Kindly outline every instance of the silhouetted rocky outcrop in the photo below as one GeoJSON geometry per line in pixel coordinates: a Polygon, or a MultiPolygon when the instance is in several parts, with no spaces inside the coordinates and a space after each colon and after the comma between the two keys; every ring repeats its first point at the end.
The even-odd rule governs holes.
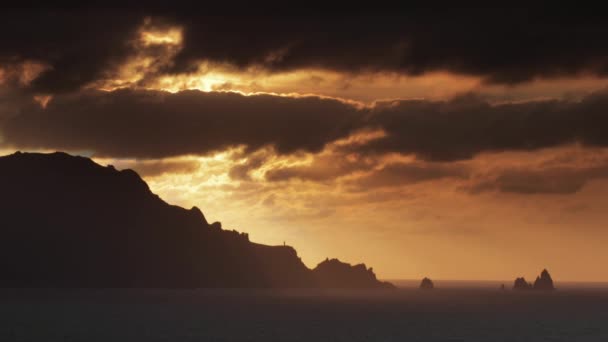
{"type": "Polygon", "coordinates": [[[552,278],[551,277],[549,273],[545,268],[541,273],[539,277],[537,277],[534,283],[533,287],[535,290],[539,290],[550,291],[555,289],[552,278]]]}
{"type": "Polygon", "coordinates": [[[516,278],[513,288],[515,290],[527,290],[532,289],[532,284],[526,281],[524,277],[518,277],[520,278],[516,278]]]}
{"type": "Polygon", "coordinates": [[[423,278],[420,285],[420,289],[429,290],[434,288],[434,285],[432,280],[426,277],[424,278],[423,278]]]}
{"type": "Polygon", "coordinates": [[[517,290],[554,290],[555,288],[551,277],[548,271],[545,268],[535,280],[534,284],[529,283],[522,277],[516,279],[513,288],[517,290]]]}
{"type": "Polygon", "coordinates": [[[168,204],[151,192],[147,185],[133,170],[118,171],[112,167],[103,167],[86,158],[59,153],[47,154],[17,153],[0,159],[0,287],[165,287],[169,288],[224,287],[306,287],[329,286],[352,287],[385,287],[384,283],[377,281],[370,270],[362,273],[359,266],[354,266],[351,272],[333,274],[318,268],[312,271],[304,265],[293,248],[286,246],[267,246],[250,242],[247,235],[234,231],[223,230],[219,222],[210,225],[198,208],[186,209],[168,204]]]}
{"type": "Polygon", "coordinates": [[[394,286],[387,282],[379,282],[376,277],[372,268],[368,268],[363,264],[359,264],[352,266],[350,264],[341,262],[337,259],[329,259],[329,258],[319,264],[313,270],[313,274],[316,282],[322,287],[342,288],[355,287],[365,288],[372,287],[382,287],[391,288],[394,286]]]}

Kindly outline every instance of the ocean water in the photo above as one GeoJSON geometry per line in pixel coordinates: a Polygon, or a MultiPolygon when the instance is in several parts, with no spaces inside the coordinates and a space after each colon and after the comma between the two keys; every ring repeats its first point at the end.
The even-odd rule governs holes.
{"type": "Polygon", "coordinates": [[[487,341],[608,341],[608,290],[600,286],[562,288],[552,293],[500,291],[493,286],[461,286],[456,286],[424,291],[411,287],[390,291],[289,290],[285,291],[253,290],[172,290],[142,289],[16,290],[10,289],[0,290],[0,341],[233,341],[487,341]]]}

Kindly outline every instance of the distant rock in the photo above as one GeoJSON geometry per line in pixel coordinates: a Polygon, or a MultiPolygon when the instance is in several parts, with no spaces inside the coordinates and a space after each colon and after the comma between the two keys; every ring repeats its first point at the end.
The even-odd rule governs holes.
{"type": "Polygon", "coordinates": [[[524,277],[518,277],[520,278],[516,278],[513,288],[515,290],[528,290],[532,289],[532,284],[526,281],[524,277]]]}
{"type": "Polygon", "coordinates": [[[319,264],[312,270],[315,280],[320,287],[343,288],[395,288],[391,283],[378,281],[374,273],[372,268],[368,268],[363,264],[358,264],[353,266],[347,263],[343,263],[337,259],[330,259],[328,258],[319,264]]]}
{"type": "Polygon", "coordinates": [[[535,280],[534,284],[529,283],[522,277],[516,279],[514,284],[513,289],[518,290],[535,290],[550,291],[555,289],[552,279],[548,271],[545,268],[535,280]]]}
{"type": "Polygon", "coordinates": [[[555,289],[552,278],[551,277],[549,273],[545,268],[541,273],[539,277],[537,277],[534,283],[533,288],[536,290],[550,291],[555,289]]]}
{"type": "Polygon", "coordinates": [[[429,290],[434,288],[434,284],[432,280],[426,277],[424,278],[423,278],[420,285],[420,289],[429,290]]]}

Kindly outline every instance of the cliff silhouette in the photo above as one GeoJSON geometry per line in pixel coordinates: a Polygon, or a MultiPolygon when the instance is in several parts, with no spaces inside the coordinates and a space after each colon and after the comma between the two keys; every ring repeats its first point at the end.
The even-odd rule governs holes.
{"type": "Polygon", "coordinates": [[[166,203],[151,191],[145,182],[132,170],[117,171],[113,166],[103,167],[86,158],[60,154],[17,153],[0,158],[0,287],[124,287],[199,288],[206,287],[247,288],[328,287],[379,288],[392,286],[377,280],[371,269],[366,269],[364,265],[349,266],[334,259],[320,264],[313,271],[307,268],[291,246],[268,246],[250,242],[247,234],[222,229],[220,222],[209,224],[199,208],[186,209],[166,203]]]}

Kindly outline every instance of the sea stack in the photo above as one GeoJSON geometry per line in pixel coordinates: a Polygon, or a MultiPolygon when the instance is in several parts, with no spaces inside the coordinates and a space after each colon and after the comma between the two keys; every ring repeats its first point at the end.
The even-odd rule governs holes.
{"type": "Polygon", "coordinates": [[[515,290],[527,290],[532,289],[532,284],[526,281],[524,277],[518,277],[520,278],[516,278],[513,288],[515,290]]]}
{"type": "Polygon", "coordinates": [[[523,277],[517,278],[514,283],[513,290],[535,290],[550,291],[555,290],[554,286],[553,281],[548,271],[545,268],[535,280],[534,284],[529,283],[523,277]]]}
{"type": "Polygon", "coordinates": [[[430,279],[426,277],[424,278],[423,278],[420,285],[420,289],[429,290],[434,288],[434,285],[431,279],[430,279]]]}
{"type": "Polygon", "coordinates": [[[552,279],[549,273],[545,268],[541,273],[539,277],[537,277],[534,283],[533,288],[536,290],[550,291],[555,290],[554,284],[552,279]]]}
{"type": "Polygon", "coordinates": [[[371,286],[373,288],[384,288],[388,289],[395,288],[391,283],[379,281],[374,273],[372,268],[367,268],[365,264],[352,265],[341,261],[337,259],[332,259],[326,258],[326,260],[320,263],[312,271],[313,277],[317,285],[321,287],[334,288],[366,288],[371,286]]]}

